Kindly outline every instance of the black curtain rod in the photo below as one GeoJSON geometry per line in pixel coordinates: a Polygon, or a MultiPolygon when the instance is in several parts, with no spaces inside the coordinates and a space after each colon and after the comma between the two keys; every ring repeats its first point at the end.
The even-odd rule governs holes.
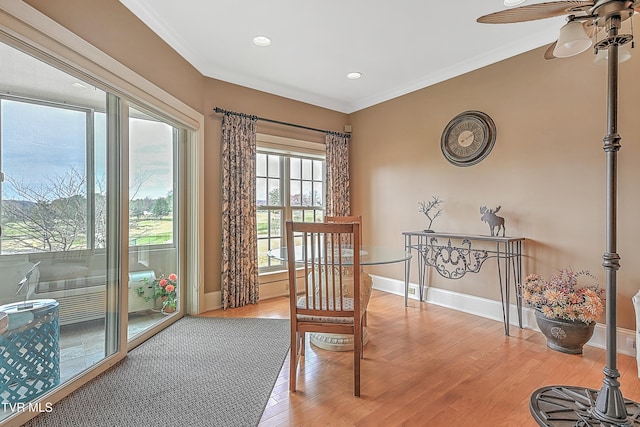
{"type": "Polygon", "coordinates": [[[219,107],[215,107],[214,110],[217,114],[218,113],[241,116],[241,117],[254,118],[254,119],[271,123],[293,127],[307,130],[340,136],[348,139],[352,136],[350,134],[333,131],[319,129],[296,124],[265,118],[260,117],[253,115],[247,115],[249,114],[235,112],[223,109],[219,107]]]}

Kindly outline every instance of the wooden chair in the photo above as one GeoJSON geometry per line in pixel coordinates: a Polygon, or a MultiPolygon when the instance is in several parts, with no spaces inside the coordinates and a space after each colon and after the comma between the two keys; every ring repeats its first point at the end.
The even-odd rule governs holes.
{"type": "Polygon", "coordinates": [[[363,234],[362,225],[362,216],[358,215],[358,216],[351,215],[353,216],[325,216],[325,223],[344,223],[357,222],[361,225],[360,230],[360,242],[362,246],[362,232],[363,234]]]}
{"type": "Polygon", "coordinates": [[[346,295],[344,283],[353,280],[353,295],[361,295],[360,282],[360,223],[308,223],[287,221],[286,226],[291,328],[290,391],[296,391],[296,376],[299,360],[304,357],[305,339],[306,332],[349,334],[354,335],[354,396],[360,396],[360,360],[363,356],[363,318],[368,298],[354,298],[346,295]],[[354,245],[346,249],[342,243],[344,236],[349,236],[354,245]],[[297,269],[303,270],[303,277],[296,279],[297,269]],[[351,273],[352,277],[344,277],[351,273]]]}

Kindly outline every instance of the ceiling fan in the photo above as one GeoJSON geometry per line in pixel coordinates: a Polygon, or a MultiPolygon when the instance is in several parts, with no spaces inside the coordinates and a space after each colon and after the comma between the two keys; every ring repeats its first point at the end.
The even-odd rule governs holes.
{"type": "Polygon", "coordinates": [[[640,0],[604,0],[574,1],[564,0],[525,5],[485,15],[477,19],[477,23],[498,24],[517,23],[566,15],[568,22],[561,28],[558,40],[550,45],[545,52],[545,59],[573,56],[587,50],[592,44],[591,38],[597,37],[599,31],[603,30],[606,36],[595,42],[595,53],[602,51],[607,54],[608,73],[607,92],[607,133],[603,139],[603,146],[606,156],[606,249],[602,258],[606,276],[607,297],[606,302],[606,351],[607,357],[602,388],[597,390],[576,386],[547,386],[534,391],[530,400],[530,412],[537,423],[544,427],[559,426],[584,427],[625,427],[640,426],[640,404],[623,398],[618,379],[621,375],[617,368],[616,305],[617,291],[616,274],[620,266],[620,258],[616,251],[617,193],[617,154],[621,147],[617,126],[618,62],[623,59],[619,55],[619,47],[633,41],[633,34],[619,34],[623,21],[630,19],[636,12],[640,12],[640,0]]]}
{"type": "MultiPolygon", "coordinates": [[[[575,34],[577,25],[571,23],[581,23],[583,32],[585,36],[584,40],[593,38],[600,30],[607,27],[607,23],[611,22],[611,18],[616,18],[622,21],[629,19],[636,12],[640,12],[640,1],[601,0],[583,1],[577,1],[565,0],[526,5],[492,13],[476,19],[478,23],[496,24],[517,23],[567,15],[568,24],[561,29],[560,40],[563,36],[563,31],[575,34]]],[[[558,40],[549,46],[544,55],[544,59],[552,59],[558,57],[571,56],[558,51],[558,40]]],[[[625,39],[617,41],[621,46],[632,39],[631,35],[616,35],[625,39]]],[[[609,44],[606,40],[602,43],[596,44],[596,50],[606,49],[609,44]]],[[[575,44],[577,40],[573,39],[568,42],[575,44]]],[[[590,43],[584,50],[589,47],[590,43]]]]}

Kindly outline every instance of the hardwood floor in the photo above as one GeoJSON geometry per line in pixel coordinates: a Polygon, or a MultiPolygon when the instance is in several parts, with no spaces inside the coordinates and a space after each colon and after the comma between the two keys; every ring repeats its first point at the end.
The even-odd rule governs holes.
{"type": "MultiPolygon", "coordinates": [[[[549,385],[579,385],[597,389],[601,387],[606,358],[604,350],[586,346],[583,355],[569,355],[548,349],[543,336],[539,332],[511,327],[511,337],[504,336],[503,323],[412,300],[405,309],[402,297],[374,290],[369,307],[368,327],[369,341],[365,348],[361,371],[361,398],[353,397],[352,356],[350,352],[333,352],[316,348],[307,342],[306,356],[299,368],[298,392],[288,392],[288,357],[284,364],[261,420],[260,426],[475,426],[536,426],[529,412],[529,397],[536,388],[549,385]]],[[[269,299],[243,308],[206,312],[205,316],[288,318],[288,298],[269,299]]],[[[635,358],[619,354],[618,367],[621,374],[621,389],[625,398],[640,402],[640,387],[635,358]]]]}

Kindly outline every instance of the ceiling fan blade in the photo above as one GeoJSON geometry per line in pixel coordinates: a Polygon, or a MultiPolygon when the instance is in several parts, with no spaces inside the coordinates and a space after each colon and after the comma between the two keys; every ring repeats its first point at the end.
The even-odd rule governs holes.
{"type": "Polygon", "coordinates": [[[546,50],[544,54],[544,59],[548,60],[556,58],[553,53],[555,48],[557,44],[557,40],[556,42],[553,42],[546,50]]]}
{"type": "Polygon", "coordinates": [[[564,1],[547,2],[522,6],[501,11],[482,16],[476,20],[479,23],[490,23],[494,24],[523,22],[571,14],[588,11],[595,4],[594,1],[572,1],[566,0],[564,1]]]}

